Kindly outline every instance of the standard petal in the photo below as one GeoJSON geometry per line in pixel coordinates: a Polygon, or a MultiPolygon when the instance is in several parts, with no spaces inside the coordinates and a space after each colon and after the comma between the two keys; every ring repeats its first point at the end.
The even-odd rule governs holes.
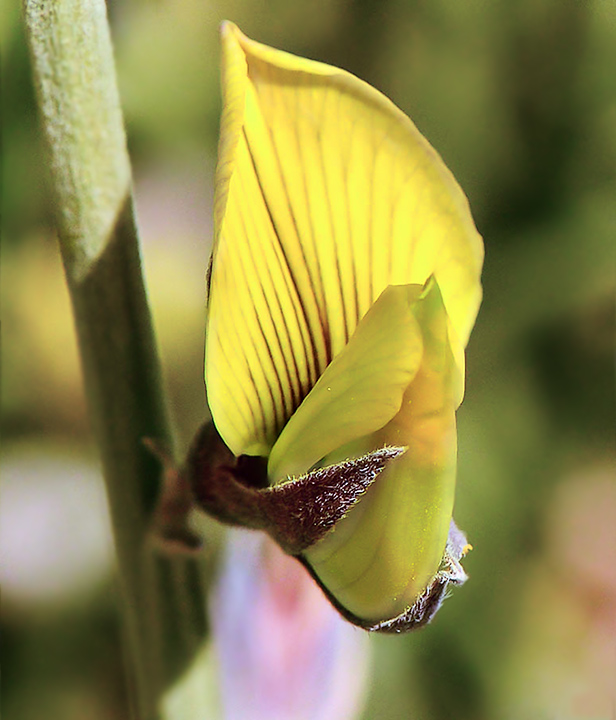
{"type": "Polygon", "coordinates": [[[420,285],[388,287],[364,317],[347,345],[327,368],[283,430],[272,450],[268,464],[268,475],[273,485],[303,474],[329,454],[352,441],[370,434],[383,427],[399,412],[405,391],[413,379],[420,365],[423,349],[421,330],[412,309],[423,290],[420,285]]]}
{"type": "Polygon", "coordinates": [[[206,376],[211,413],[221,434],[234,453],[267,454],[284,425],[330,362],[348,342],[361,318],[388,285],[423,284],[432,273],[439,282],[450,323],[450,337],[458,364],[462,367],[464,347],[479,305],[482,245],[472,221],[464,195],[440,159],[410,120],[383,95],[347,72],[274,50],[246,38],[234,25],[223,26],[223,110],[215,208],[216,231],[210,285],[206,349],[206,376]]]}
{"type": "MultiPolygon", "coordinates": [[[[423,300],[417,304],[417,317],[423,331],[424,350],[421,365],[405,395],[400,412],[384,427],[367,440],[374,448],[386,445],[407,446],[405,454],[391,461],[361,500],[336,526],[332,532],[305,553],[306,559],[323,585],[347,611],[360,618],[377,622],[393,618],[412,606],[436,574],[443,557],[453,508],[456,470],[455,389],[457,370],[449,345],[445,310],[436,283],[431,283],[423,300]]],[[[354,448],[347,445],[346,454],[352,455],[354,448]]]]}

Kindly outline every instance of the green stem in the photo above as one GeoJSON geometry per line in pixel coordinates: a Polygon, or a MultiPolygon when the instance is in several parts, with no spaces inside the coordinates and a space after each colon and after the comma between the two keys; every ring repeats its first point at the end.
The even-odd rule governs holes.
{"type": "MultiPolygon", "coordinates": [[[[61,251],[73,306],[92,424],[100,447],[116,545],[135,712],[141,718],[171,717],[163,711],[162,699],[174,679],[187,666],[205,636],[205,606],[198,567],[194,559],[161,557],[147,541],[151,514],[157,498],[162,474],[161,462],[142,445],[147,436],[172,454],[172,439],[161,387],[160,366],[143,282],[131,191],[131,173],[115,75],[113,54],[104,0],[24,0],[24,12],[43,129],[48,145],[61,251]]],[[[195,707],[195,716],[206,717],[208,709],[195,707]]]]}

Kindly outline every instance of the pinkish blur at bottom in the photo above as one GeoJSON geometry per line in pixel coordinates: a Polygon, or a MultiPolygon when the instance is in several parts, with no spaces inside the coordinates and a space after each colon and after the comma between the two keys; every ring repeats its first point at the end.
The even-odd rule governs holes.
{"type": "Polygon", "coordinates": [[[345,622],[331,606],[315,583],[298,561],[286,555],[262,533],[235,530],[230,533],[220,578],[212,602],[211,615],[220,675],[221,694],[225,720],[349,720],[359,717],[367,691],[369,646],[367,634],[345,622]]]}

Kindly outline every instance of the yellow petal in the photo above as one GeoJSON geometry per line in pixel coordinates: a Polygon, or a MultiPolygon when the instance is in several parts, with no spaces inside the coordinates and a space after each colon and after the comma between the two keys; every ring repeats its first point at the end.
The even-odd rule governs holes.
{"type": "MultiPolygon", "coordinates": [[[[386,444],[407,447],[406,453],[390,462],[359,503],[337,524],[332,532],[306,552],[306,558],[323,584],[346,609],[360,618],[378,621],[393,618],[412,605],[436,573],[443,555],[453,508],[456,468],[455,387],[457,372],[447,337],[447,321],[438,286],[434,282],[417,306],[417,317],[423,331],[423,353],[421,365],[405,394],[400,412],[384,427],[367,440],[371,447],[381,447],[386,444]]],[[[362,451],[360,443],[345,449],[347,456],[362,451]]]]}
{"type": "Polygon", "coordinates": [[[400,410],[404,393],[414,377],[420,364],[423,350],[421,331],[413,312],[413,307],[424,288],[416,285],[388,287],[361,321],[348,344],[328,367],[285,427],[272,450],[268,465],[268,476],[273,484],[304,473],[330,453],[352,441],[372,433],[386,425],[400,410]]]}
{"type": "Polygon", "coordinates": [[[219,432],[234,453],[267,454],[280,431],[332,359],[343,349],[363,316],[388,285],[422,284],[434,273],[442,292],[457,362],[462,369],[463,351],[479,305],[482,245],[472,221],[464,195],[443,163],[410,120],[383,95],[347,72],[272,49],[246,38],[232,23],[223,25],[223,108],[215,205],[215,237],[209,295],[205,367],[209,404],[219,432]]]}

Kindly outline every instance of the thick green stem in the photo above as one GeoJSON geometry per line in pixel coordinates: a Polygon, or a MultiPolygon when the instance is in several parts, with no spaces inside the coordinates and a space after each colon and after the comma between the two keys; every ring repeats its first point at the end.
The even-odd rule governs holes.
{"type": "MultiPolygon", "coordinates": [[[[113,56],[104,0],[24,0],[24,11],[43,128],[48,147],[57,211],[59,241],[73,305],[92,423],[100,449],[109,498],[117,553],[135,710],[140,719],[163,717],[163,697],[176,676],[187,666],[205,635],[204,603],[197,561],[184,558],[174,559],[158,555],[146,538],[163,471],[158,460],[143,446],[143,438],[150,437],[171,454],[172,440],[161,388],[159,361],[143,282],[131,192],[131,173],[115,75],[113,56]]],[[[195,716],[206,717],[208,709],[195,707],[195,716]]]]}

